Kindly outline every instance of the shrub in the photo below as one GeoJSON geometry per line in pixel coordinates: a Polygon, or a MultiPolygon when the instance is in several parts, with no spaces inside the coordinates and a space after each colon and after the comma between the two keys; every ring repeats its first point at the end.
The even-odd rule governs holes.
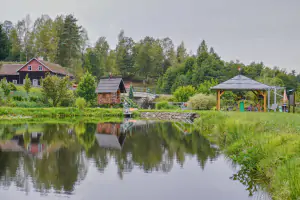
{"type": "Polygon", "coordinates": [[[84,98],[89,103],[95,99],[96,99],[96,94],[95,92],[96,88],[96,84],[95,77],[91,74],[88,71],[81,79],[78,85],[77,89],[77,93],[79,96],[84,98]]]}
{"type": "Polygon", "coordinates": [[[196,89],[192,86],[188,85],[190,86],[182,86],[176,89],[176,90],[173,95],[174,95],[174,96],[178,102],[185,102],[189,100],[189,96],[190,97],[196,94],[196,89]]]}
{"type": "Polygon", "coordinates": [[[10,83],[9,81],[8,86],[11,91],[17,91],[17,89],[15,85],[11,82],[10,83]]]}
{"type": "Polygon", "coordinates": [[[171,102],[172,102],[176,101],[174,97],[175,96],[169,95],[161,95],[153,101],[158,102],[166,101],[171,102]]]}
{"type": "Polygon", "coordinates": [[[14,96],[12,97],[14,101],[24,101],[25,99],[21,96],[14,96]]]}
{"type": "Polygon", "coordinates": [[[78,99],[77,97],[75,104],[77,108],[81,110],[85,108],[86,104],[86,102],[84,98],[80,97],[78,99]]]}
{"type": "Polygon", "coordinates": [[[0,83],[1,88],[3,91],[5,97],[7,98],[9,96],[10,92],[11,91],[8,83],[7,82],[6,78],[3,78],[0,83]]]}
{"type": "Polygon", "coordinates": [[[74,102],[75,97],[74,92],[71,90],[70,89],[67,93],[67,97],[62,100],[60,104],[60,106],[65,107],[70,107],[74,105],[75,101],[74,102]]]}
{"type": "Polygon", "coordinates": [[[28,74],[26,74],[24,86],[24,88],[27,94],[29,94],[30,90],[32,86],[31,85],[31,81],[28,76],[28,74]]]}
{"type": "Polygon", "coordinates": [[[23,108],[37,108],[50,107],[46,104],[44,104],[40,102],[36,102],[20,101],[15,101],[15,103],[16,107],[23,108]]]}
{"type": "Polygon", "coordinates": [[[30,96],[29,99],[30,101],[35,102],[39,101],[39,98],[34,96],[30,96]]]}
{"type": "Polygon", "coordinates": [[[200,94],[196,94],[195,96],[191,97],[189,101],[188,102],[188,107],[197,110],[209,110],[213,108],[216,104],[216,98],[214,96],[210,95],[200,94]]]}
{"type": "Polygon", "coordinates": [[[174,109],[177,107],[170,105],[167,101],[164,101],[156,103],[155,108],[159,110],[166,109],[174,109]]]}

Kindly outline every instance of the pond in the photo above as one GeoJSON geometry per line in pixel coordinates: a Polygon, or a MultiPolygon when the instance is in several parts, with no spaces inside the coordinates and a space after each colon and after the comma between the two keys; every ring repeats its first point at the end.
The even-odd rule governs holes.
{"type": "Polygon", "coordinates": [[[121,123],[106,123],[46,124],[14,124],[0,125],[0,199],[73,199],[77,200],[104,199],[164,199],[201,199],[218,200],[222,199],[239,200],[267,199],[267,195],[251,182],[247,176],[238,172],[238,166],[234,166],[231,161],[222,154],[216,145],[212,144],[200,134],[193,130],[192,125],[178,123],[164,122],[127,120],[121,123]]]}

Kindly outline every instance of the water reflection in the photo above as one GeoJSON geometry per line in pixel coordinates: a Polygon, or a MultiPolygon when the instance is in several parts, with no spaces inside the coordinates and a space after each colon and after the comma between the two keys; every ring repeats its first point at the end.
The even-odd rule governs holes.
{"type": "Polygon", "coordinates": [[[5,188],[9,188],[12,184],[16,185],[19,189],[26,191],[30,191],[30,184],[37,191],[43,194],[47,194],[53,190],[58,193],[64,193],[71,194],[74,190],[75,186],[85,179],[90,165],[95,165],[100,174],[106,171],[109,161],[113,161],[117,167],[117,172],[120,179],[124,179],[124,173],[128,173],[133,172],[134,168],[141,169],[146,173],[157,171],[167,173],[171,171],[176,161],[183,168],[189,156],[196,156],[201,169],[205,168],[207,162],[212,161],[218,157],[219,153],[218,148],[213,146],[203,137],[197,133],[194,133],[190,126],[178,128],[178,126],[172,123],[158,123],[142,121],[127,121],[123,123],[102,123],[94,124],[90,123],[66,124],[40,124],[0,125],[0,185],[5,188]]]}

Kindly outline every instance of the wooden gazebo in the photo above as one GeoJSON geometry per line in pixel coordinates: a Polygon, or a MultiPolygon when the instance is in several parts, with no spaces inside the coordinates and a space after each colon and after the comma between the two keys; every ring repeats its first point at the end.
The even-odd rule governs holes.
{"type": "Polygon", "coordinates": [[[257,96],[261,95],[263,96],[264,104],[264,112],[268,111],[267,110],[267,92],[271,87],[269,86],[256,81],[242,75],[238,75],[222,83],[211,88],[211,90],[213,90],[217,91],[217,110],[220,110],[221,106],[221,97],[224,93],[226,91],[251,91],[257,96]]]}

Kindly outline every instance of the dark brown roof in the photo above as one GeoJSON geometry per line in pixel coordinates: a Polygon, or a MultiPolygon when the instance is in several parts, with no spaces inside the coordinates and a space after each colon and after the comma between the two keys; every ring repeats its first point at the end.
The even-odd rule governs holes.
{"type": "Polygon", "coordinates": [[[69,73],[67,69],[58,64],[52,63],[47,61],[41,60],[36,59],[51,71],[55,73],[60,74],[66,75],[73,76],[73,74],[69,73]]]}
{"type": "Polygon", "coordinates": [[[1,65],[0,63],[0,75],[18,75],[18,74],[17,70],[24,65],[22,64],[3,64],[1,65]]]}
{"type": "Polygon", "coordinates": [[[110,93],[117,92],[117,91],[120,87],[121,93],[126,93],[126,90],[122,78],[101,78],[96,89],[96,93],[110,93]]]}

